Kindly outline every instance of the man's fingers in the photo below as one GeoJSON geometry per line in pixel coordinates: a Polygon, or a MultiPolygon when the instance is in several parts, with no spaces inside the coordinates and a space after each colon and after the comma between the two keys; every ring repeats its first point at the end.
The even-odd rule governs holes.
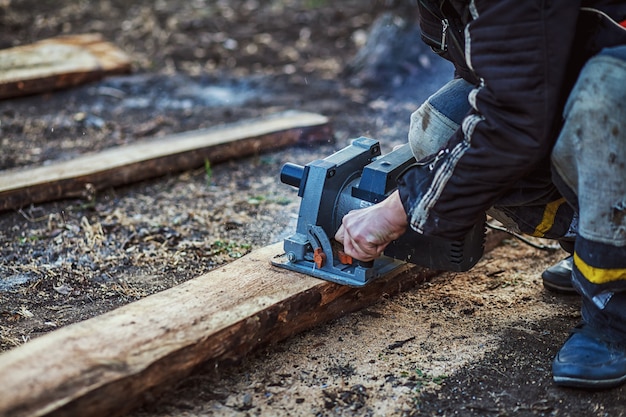
{"type": "Polygon", "coordinates": [[[335,240],[336,240],[341,243],[343,243],[344,239],[345,231],[343,224],[342,224],[337,231],[335,235],[335,240]]]}
{"type": "Polygon", "coordinates": [[[353,258],[364,261],[370,261],[381,255],[388,243],[400,236],[406,229],[406,214],[398,193],[395,192],[381,203],[365,208],[351,211],[343,217],[341,226],[335,234],[335,239],[344,245],[344,252],[353,258]]]}
{"type": "Polygon", "coordinates": [[[353,238],[348,233],[344,240],[344,252],[350,256],[356,259],[367,262],[375,259],[380,256],[383,250],[385,245],[378,245],[367,243],[361,243],[353,238]]]}
{"type": "Polygon", "coordinates": [[[353,258],[366,262],[371,260],[374,258],[370,254],[364,251],[353,239],[348,239],[345,241],[349,242],[347,246],[344,243],[344,251],[353,258]]]}
{"type": "Polygon", "coordinates": [[[335,234],[335,240],[342,244],[343,244],[343,251],[348,255],[356,259],[365,260],[363,258],[368,256],[361,248],[360,246],[350,234],[346,232],[346,228],[342,224],[335,234]]]}

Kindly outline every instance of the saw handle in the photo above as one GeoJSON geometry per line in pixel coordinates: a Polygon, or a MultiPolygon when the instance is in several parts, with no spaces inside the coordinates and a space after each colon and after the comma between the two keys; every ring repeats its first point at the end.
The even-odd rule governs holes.
{"type": "Polygon", "coordinates": [[[298,188],[302,187],[301,186],[302,180],[304,176],[305,167],[292,163],[285,163],[281,169],[280,175],[280,179],[282,183],[298,188]]]}

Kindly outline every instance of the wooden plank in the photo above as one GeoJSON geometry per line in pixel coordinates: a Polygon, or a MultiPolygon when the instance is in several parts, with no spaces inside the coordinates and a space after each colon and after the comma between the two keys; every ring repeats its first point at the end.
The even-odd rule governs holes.
{"type": "Polygon", "coordinates": [[[314,113],[291,111],[267,117],[224,126],[172,135],[166,137],[138,142],[79,157],[69,161],[33,168],[0,172],[0,211],[20,208],[30,204],[65,198],[82,197],[87,189],[100,190],[203,166],[206,159],[214,164],[296,144],[328,141],[333,137],[328,118],[314,113]]]}
{"type": "Polygon", "coordinates": [[[258,250],[228,265],[166,291],[146,298],[99,317],[52,332],[0,356],[0,383],[3,393],[0,399],[0,416],[86,415],[93,416],[121,415],[135,405],[147,392],[182,376],[204,361],[240,358],[255,347],[282,339],[289,335],[376,301],[385,293],[394,293],[424,280],[423,273],[407,272],[396,280],[390,277],[358,290],[326,282],[270,266],[268,260],[282,250],[279,244],[258,250]]]}
{"type": "MultiPolygon", "coordinates": [[[[59,329],[0,355],[0,388],[0,416],[121,416],[137,406],[147,398],[187,375],[199,364],[239,359],[258,347],[282,340],[289,336],[377,302],[384,295],[392,295],[413,287],[437,273],[421,268],[407,266],[362,288],[352,288],[327,282],[271,266],[269,260],[282,252],[282,244],[278,243],[258,250],[227,265],[175,287],[94,318],[59,329]]],[[[490,250],[500,242],[504,233],[489,234],[486,250],[490,250]]]]}
{"type": "Polygon", "coordinates": [[[99,79],[108,74],[125,73],[131,71],[131,63],[129,58],[126,54],[110,43],[103,40],[102,36],[98,34],[85,34],[58,37],[40,41],[32,44],[14,47],[0,51],[0,99],[49,91],[68,87],[99,79]]]}

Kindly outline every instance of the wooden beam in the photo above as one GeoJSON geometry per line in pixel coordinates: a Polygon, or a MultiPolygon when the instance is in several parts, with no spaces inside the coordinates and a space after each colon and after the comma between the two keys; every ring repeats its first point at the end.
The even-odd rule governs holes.
{"type": "Polygon", "coordinates": [[[207,129],[172,135],[156,139],[142,141],[79,157],[69,161],[38,167],[0,172],[0,211],[19,208],[31,204],[59,199],[85,196],[86,190],[100,190],[180,171],[202,167],[207,159],[213,164],[291,145],[332,140],[332,131],[327,117],[312,113],[290,111],[263,118],[207,129]]]}
{"type": "MultiPolygon", "coordinates": [[[[392,295],[411,288],[437,274],[426,269],[406,266],[361,288],[342,286],[271,266],[269,260],[282,252],[282,244],[278,243],[255,251],[227,265],[165,291],[161,292],[97,317],[59,329],[0,355],[0,388],[0,417],[43,416],[121,416],[139,405],[147,398],[187,375],[199,364],[239,359],[260,346],[280,341],[299,332],[375,303],[384,295],[392,295]]],[[[494,233],[488,238],[486,250],[490,250],[501,241],[503,233],[494,233]]]]}
{"type": "Polygon", "coordinates": [[[156,294],[103,315],[47,334],[0,356],[0,383],[3,393],[0,399],[0,416],[108,416],[121,415],[133,407],[150,391],[188,374],[196,365],[209,360],[239,359],[257,346],[281,340],[290,335],[374,302],[386,293],[395,293],[421,282],[432,272],[405,270],[395,276],[376,281],[362,289],[352,289],[270,266],[268,260],[281,252],[281,243],[258,250],[232,263],[166,291],[156,294]]]}
{"type": "Polygon", "coordinates": [[[0,51],[0,99],[49,91],[73,86],[98,79],[108,74],[125,73],[131,71],[131,62],[127,55],[109,42],[105,42],[100,34],[85,34],[58,37],[40,41],[32,44],[14,47],[0,51]]]}

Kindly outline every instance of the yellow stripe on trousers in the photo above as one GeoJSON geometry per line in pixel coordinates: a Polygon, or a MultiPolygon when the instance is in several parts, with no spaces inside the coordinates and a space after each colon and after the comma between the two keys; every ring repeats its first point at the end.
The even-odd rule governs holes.
{"type": "Polygon", "coordinates": [[[553,227],[557,212],[560,206],[565,202],[565,198],[561,198],[557,200],[547,204],[544,211],[543,217],[541,223],[537,226],[535,230],[532,234],[532,236],[537,237],[542,237],[553,227]]]}
{"type": "Polygon", "coordinates": [[[620,268],[606,269],[594,267],[587,264],[579,257],[577,253],[574,253],[574,262],[579,271],[580,271],[587,280],[594,284],[604,284],[610,282],[621,280],[626,280],[626,268],[620,268]]]}

